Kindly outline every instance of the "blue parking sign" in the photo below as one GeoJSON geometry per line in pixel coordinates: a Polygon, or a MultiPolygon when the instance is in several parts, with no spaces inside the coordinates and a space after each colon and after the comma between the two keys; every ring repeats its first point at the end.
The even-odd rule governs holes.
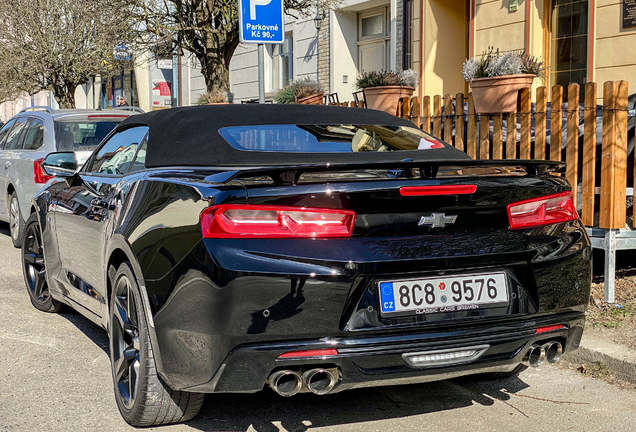
{"type": "Polygon", "coordinates": [[[283,0],[239,0],[239,7],[240,41],[244,43],[273,44],[283,44],[285,32],[284,25],[284,17],[283,0]]]}

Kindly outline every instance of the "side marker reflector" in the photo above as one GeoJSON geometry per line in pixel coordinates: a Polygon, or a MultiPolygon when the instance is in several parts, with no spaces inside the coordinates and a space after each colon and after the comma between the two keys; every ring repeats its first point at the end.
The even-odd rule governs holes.
{"type": "Polygon", "coordinates": [[[338,355],[338,351],[335,349],[317,349],[313,350],[309,350],[293,351],[284,353],[278,356],[279,359],[295,358],[322,357],[334,356],[338,355]]]}
{"type": "Polygon", "coordinates": [[[564,329],[567,327],[564,325],[553,325],[549,326],[537,327],[535,334],[540,334],[554,331],[564,329]]]}

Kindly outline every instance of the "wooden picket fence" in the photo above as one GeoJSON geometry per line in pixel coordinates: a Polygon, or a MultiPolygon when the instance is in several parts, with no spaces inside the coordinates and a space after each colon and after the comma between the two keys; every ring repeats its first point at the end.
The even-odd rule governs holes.
{"type": "MultiPolygon", "coordinates": [[[[553,86],[550,94],[545,86],[536,89],[536,107],[532,109],[530,89],[519,91],[518,111],[506,114],[479,115],[475,111],[472,94],[440,95],[401,99],[398,112],[401,117],[410,120],[423,130],[442,139],[476,159],[530,159],[562,161],[562,116],[566,116],[567,127],[565,151],[566,172],[565,176],[573,186],[581,184],[582,200],[581,219],[586,226],[595,226],[595,186],[600,182],[596,177],[597,83],[586,83],[584,90],[584,103],[581,109],[579,101],[580,88],[578,84],[569,84],[568,89],[567,109],[563,104],[563,86],[553,86]],[[582,173],[579,173],[579,116],[583,116],[582,173]],[[546,121],[548,115],[552,126],[547,134],[546,121]],[[517,141],[517,127],[520,123],[520,137],[517,141]],[[535,127],[533,138],[531,126],[533,118],[535,127]],[[551,101],[551,109],[547,108],[548,96],[551,101]],[[466,103],[469,111],[464,113],[466,103]],[[504,130],[506,134],[505,143],[503,137],[504,130]]],[[[596,206],[599,213],[598,228],[615,229],[625,228],[626,217],[627,162],[628,85],[626,81],[603,83],[602,123],[602,149],[601,160],[600,201],[596,206]]]]}

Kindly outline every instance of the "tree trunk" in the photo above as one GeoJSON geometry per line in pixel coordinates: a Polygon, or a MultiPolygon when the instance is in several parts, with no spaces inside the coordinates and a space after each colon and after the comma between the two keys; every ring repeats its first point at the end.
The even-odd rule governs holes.
{"type": "Polygon", "coordinates": [[[208,92],[214,92],[219,91],[226,92],[230,90],[229,77],[229,66],[223,59],[218,56],[207,55],[206,58],[205,63],[202,62],[201,72],[205,80],[206,86],[208,92]]]}
{"type": "Polygon", "coordinates": [[[78,85],[68,84],[62,84],[58,85],[54,84],[52,87],[53,94],[57,102],[62,109],[75,109],[75,91],[78,85]]]}
{"type": "Polygon", "coordinates": [[[238,36],[238,32],[235,33],[228,33],[220,37],[214,34],[207,34],[205,40],[205,50],[197,55],[202,66],[201,71],[206,83],[207,92],[227,92],[230,90],[229,73],[229,68],[231,59],[239,43],[238,36]]]}

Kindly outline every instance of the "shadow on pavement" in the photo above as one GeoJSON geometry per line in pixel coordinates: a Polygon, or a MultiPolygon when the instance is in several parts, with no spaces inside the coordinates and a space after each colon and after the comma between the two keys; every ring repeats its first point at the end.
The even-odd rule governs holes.
{"type": "Polygon", "coordinates": [[[109,339],[105,330],[68,306],[58,313],[59,316],[65,318],[90,339],[109,356],[109,339]]]}
{"type": "MultiPolygon", "coordinates": [[[[306,431],[311,428],[402,418],[434,412],[451,410],[477,404],[489,406],[494,404],[495,400],[508,401],[510,397],[509,393],[515,393],[529,386],[519,378],[515,377],[505,380],[482,381],[478,378],[464,379],[422,384],[352,390],[325,396],[317,396],[310,394],[301,394],[288,399],[280,397],[268,389],[256,394],[248,395],[229,394],[208,395],[199,416],[186,424],[202,431],[247,431],[250,426],[257,432],[279,432],[278,424],[290,432],[306,431]]],[[[421,425],[422,429],[427,429],[426,425],[421,425]]]]}
{"type": "Polygon", "coordinates": [[[10,236],[9,225],[10,224],[0,221],[0,235],[5,235],[8,237],[10,236]]]}

